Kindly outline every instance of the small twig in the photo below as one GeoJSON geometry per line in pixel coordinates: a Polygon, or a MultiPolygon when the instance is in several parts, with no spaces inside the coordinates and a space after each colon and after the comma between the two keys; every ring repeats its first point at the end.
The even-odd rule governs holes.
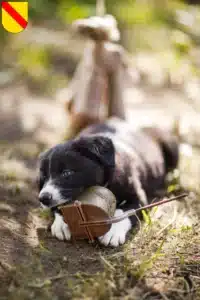
{"type": "Polygon", "coordinates": [[[159,293],[164,300],[170,300],[163,292],[159,291],[159,293]]]}
{"type": "Polygon", "coordinates": [[[117,259],[124,256],[124,252],[119,252],[109,255],[108,255],[105,257],[112,258],[116,258],[117,259]]]}
{"type": "Polygon", "coordinates": [[[99,226],[107,224],[111,224],[119,222],[133,215],[142,210],[144,210],[152,208],[152,207],[161,205],[172,201],[184,198],[189,195],[185,193],[171,198],[165,199],[162,200],[155,203],[152,203],[148,205],[141,207],[140,207],[137,209],[132,209],[123,213],[124,214],[118,217],[115,217],[108,219],[101,220],[95,221],[84,222],[79,225],[82,226],[99,226]]]}
{"type": "Polygon", "coordinates": [[[167,224],[165,224],[167,225],[163,227],[165,228],[161,228],[161,229],[158,233],[156,237],[159,238],[162,232],[164,231],[173,224],[176,219],[177,215],[177,210],[175,207],[173,217],[171,221],[167,224]]]}
{"type": "Polygon", "coordinates": [[[13,270],[14,268],[10,265],[8,263],[4,262],[1,260],[0,261],[0,266],[4,271],[9,272],[13,270]]]}
{"type": "Polygon", "coordinates": [[[139,230],[141,230],[142,226],[141,222],[139,218],[135,212],[135,216],[138,222],[139,226],[139,230]]]}
{"type": "Polygon", "coordinates": [[[68,272],[67,274],[60,274],[50,277],[47,278],[41,282],[37,283],[32,283],[28,284],[28,287],[37,288],[41,288],[45,286],[48,282],[50,283],[55,280],[61,279],[67,276],[69,276],[68,272]]]}
{"type": "Polygon", "coordinates": [[[113,271],[115,271],[115,268],[111,265],[109,261],[105,259],[106,258],[100,255],[100,258],[106,266],[107,266],[113,271]]]}
{"type": "Polygon", "coordinates": [[[143,295],[141,300],[145,300],[149,298],[148,297],[152,295],[152,293],[154,292],[150,291],[148,292],[143,295]]]}
{"type": "Polygon", "coordinates": [[[196,279],[200,280],[200,276],[192,275],[193,274],[189,275],[194,278],[195,279],[196,279]]]}
{"type": "Polygon", "coordinates": [[[166,199],[164,199],[160,201],[152,203],[143,207],[139,208],[135,210],[137,212],[141,210],[146,209],[153,208],[151,207],[157,206],[173,201],[181,199],[186,197],[187,196],[189,195],[186,193],[185,193],[174,197],[173,197],[166,199]]]}
{"type": "MultiPolygon", "coordinates": [[[[174,288],[169,288],[168,290],[172,292],[176,292],[182,294],[190,294],[191,292],[192,291],[188,291],[174,288]]],[[[194,288],[192,292],[196,291],[199,289],[195,288],[194,288]]]]}

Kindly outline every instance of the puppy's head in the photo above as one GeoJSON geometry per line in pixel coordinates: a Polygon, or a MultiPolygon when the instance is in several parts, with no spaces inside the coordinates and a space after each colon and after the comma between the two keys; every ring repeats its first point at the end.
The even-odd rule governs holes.
{"type": "Polygon", "coordinates": [[[98,185],[105,185],[111,177],[114,170],[114,164],[115,166],[114,158],[115,156],[113,143],[109,138],[101,136],[96,137],[84,137],[62,144],[60,144],[54,147],[40,155],[39,194],[39,199],[42,205],[48,207],[53,207],[69,201],[74,201],[79,194],[85,189],[91,186],[98,185]]]}

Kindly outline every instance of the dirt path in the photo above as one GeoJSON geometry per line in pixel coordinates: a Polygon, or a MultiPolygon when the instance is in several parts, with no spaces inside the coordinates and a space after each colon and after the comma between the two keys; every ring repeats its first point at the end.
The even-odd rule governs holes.
{"type": "MultiPolygon", "coordinates": [[[[37,191],[35,182],[37,161],[38,154],[47,147],[60,141],[66,122],[62,107],[52,99],[40,98],[32,95],[22,86],[1,89],[0,108],[0,196],[0,231],[1,238],[0,261],[0,299],[64,299],[71,298],[71,288],[78,289],[75,278],[81,281],[82,277],[76,272],[91,274],[103,271],[107,261],[101,256],[121,254],[121,248],[116,251],[111,249],[107,250],[97,245],[91,245],[86,242],[81,242],[74,245],[66,242],[58,242],[52,238],[45,228],[49,220],[45,213],[40,211],[37,196],[37,191]]],[[[177,92],[169,90],[154,91],[142,88],[138,88],[132,91],[127,98],[128,120],[134,126],[152,123],[161,126],[171,126],[173,118],[184,111],[184,117],[194,122],[197,116],[188,104],[182,101],[182,95],[177,92]]],[[[85,274],[84,281],[88,278],[85,274]]]]}

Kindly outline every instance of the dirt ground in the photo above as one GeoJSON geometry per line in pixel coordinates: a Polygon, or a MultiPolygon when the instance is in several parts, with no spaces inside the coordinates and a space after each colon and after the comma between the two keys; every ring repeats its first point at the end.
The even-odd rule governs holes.
{"type": "MultiPolygon", "coordinates": [[[[151,215],[146,215],[145,220],[130,236],[127,244],[117,249],[105,249],[97,244],[93,245],[86,242],[79,242],[75,244],[54,240],[46,228],[50,218],[45,212],[40,210],[37,195],[36,179],[38,154],[49,146],[60,141],[65,128],[66,120],[61,106],[53,99],[41,98],[32,94],[21,84],[12,87],[8,86],[1,89],[0,114],[0,225],[1,236],[0,259],[0,299],[133,299],[200,299],[200,244],[199,225],[200,207],[198,194],[193,195],[183,202],[170,204],[153,211],[151,215]]],[[[134,126],[146,125],[151,123],[170,128],[174,119],[181,114],[182,118],[182,126],[186,133],[185,123],[196,126],[199,115],[189,106],[187,101],[183,101],[183,96],[180,92],[167,89],[163,90],[138,87],[131,91],[127,99],[127,105],[128,121],[134,126]]],[[[190,187],[198,193],[199,183],[200,160],[198,152],[193,151],[193,156],[186,151],[186,155],[181,163],[181,179],[186,188],[190,187]]],[[[172,190],[176,188],[176,184],[171,184],[172,190]]]]}

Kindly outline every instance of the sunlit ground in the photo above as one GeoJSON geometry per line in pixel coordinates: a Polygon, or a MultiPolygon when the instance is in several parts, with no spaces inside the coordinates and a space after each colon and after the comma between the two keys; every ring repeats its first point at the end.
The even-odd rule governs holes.
{"type": "MultiPolygon", "coordinates": [[[[1,299],[60,299],[64,298],[86,299],[200,299],[200,243],[199,224],[200,209],[199,202],[200,180],[200,162],[199,147],[200,143],[199,102],[200,93],[199,84],[199,47],[192,46],[190,52],[178,59],[172,50],[170,41],[163,51],[153,51],[146,48],[134,54],[132,58],[133,69],[137,79],[133,88],[126,92],[127,121],[134,127],[151,124],[172,129],[178,133],[182,142],[180,166],[168,188],[170,193],[182,187],[192,192],[188,198],[180,202],[174,202],[152,210],[130,235],[127,244],[117,249],[105,249],[97,245],[91,245],[86,242],[78,242],[74,244],[55,241],[45,228],[49,220],[49,215],[39,209],[35,180],[38,155],[41,151],[63,139],[67,121],[62,105],[54,98],[59,87],[65,87],[84,46],[75,40],[68,42],[66,32],[54,32],[49,29],[30,27],[30,32],[16,37],[4,51],[3,56],[5,65],[0,72],[0,200],[0,223],[1,239],[0,262],[0,289],[1,299]],[[25,55],[29,49],[30,57],[25,55]],[[76,48],[72,42],[78,43],[76,48]],[[192,149],[186,143],[193,145],[192,149]]],[[[159,37],[165,36],[161,30],[159,37]]]]}

